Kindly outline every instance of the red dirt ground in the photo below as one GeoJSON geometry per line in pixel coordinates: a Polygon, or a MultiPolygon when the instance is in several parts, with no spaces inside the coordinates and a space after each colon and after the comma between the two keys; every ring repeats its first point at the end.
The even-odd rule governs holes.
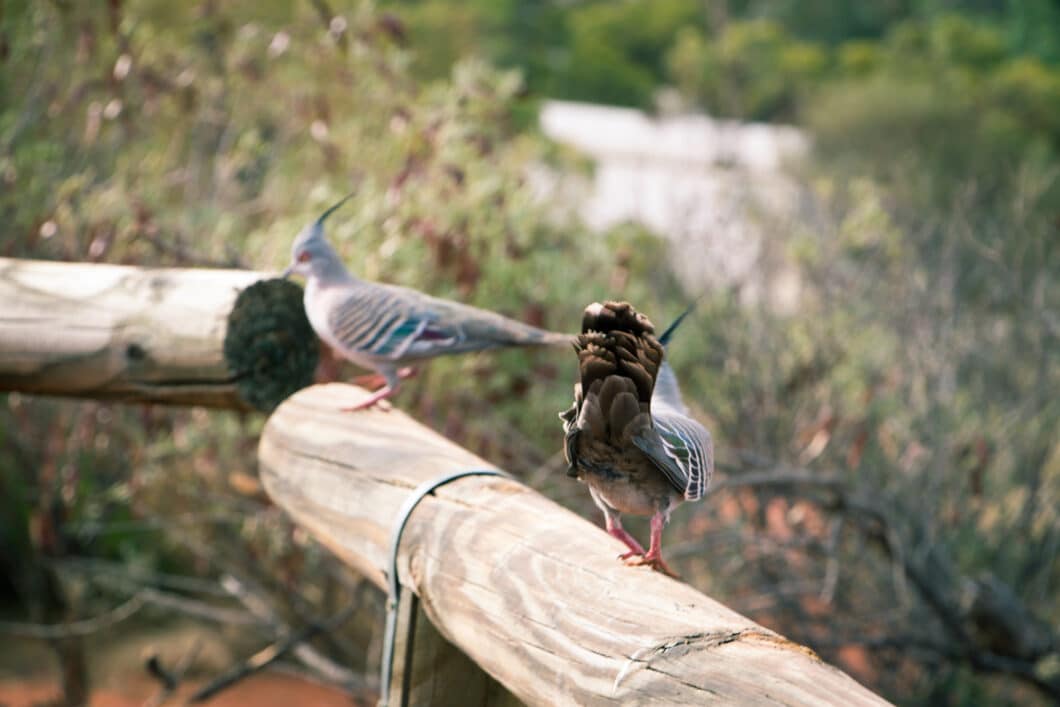
{"type": "MultiPolygon", "coordinates": [[[[205,704],[211,707],[287,707],[296,706],[329,707],[366,707],[375,703],[372,699],[353,699],[339,691],[292,676],[277,674],[260,674],[249,678],[227,689],[205,704]]],[[[0,683],[0,704],[4,707],[28,707],[45,704],[57,697],[60,691],[56,685],[43,681],[20,681],[6,680],[0,683]]],[[[106,688],[93,691],[88,707],[139,707],[154,695],[158,685],[141,676],[131,680],[120,689],[106,688]]],[[[181,688],[165,705],[181,705],[197,686],[190,684],[181,688]]]]}

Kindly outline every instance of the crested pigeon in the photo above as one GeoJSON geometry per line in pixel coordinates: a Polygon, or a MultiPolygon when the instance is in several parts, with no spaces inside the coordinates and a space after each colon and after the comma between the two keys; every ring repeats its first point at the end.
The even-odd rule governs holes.
{"type": "Polygon", "coordinates": [[[587,484],[593,500],[603,513],[607,532],[627,545],[630,551],[619,557],[628,565],[647,565],[676,577],[661,556],[661,533],[672,511],[682,500],[695,501],[704,495],[713,471],[713,447],[710,433],[692,417],[683,402],[673,370],[665,360],[664,347],[690,307],[656,340],[652,323],[626,302],[610,302],[590,304],[584,311],[582,329],[574,344],[579,360],[580,381],[576,385],[573,406],[560,414],[565,432],[564,449],[569,474],[587,484]],[[650,516],[650,545],[647,551],[621,526],[621,513],[650,516]]]}
{"type": "Polygon", "coordinates": [[[373,370],[379,375],[364,377],[380,381],[381,386],[368,399],[349,410],[368,408],[393,395],[398,389],[402,378],[410,377],[415,372],[408,364],[442,355],[513,346],[569,345],[573,336],[543,330],[476,307],[434,297],[409,288],[363,280],[350,274],[324,236],[324,221],[347,200],[348,196],[327,210],[298,234],[292,248],[292,262],[282,275],[302,274],[306,279],[304,301],[307,317],[314,331],[335,352],[361,367],[373,370]]]}

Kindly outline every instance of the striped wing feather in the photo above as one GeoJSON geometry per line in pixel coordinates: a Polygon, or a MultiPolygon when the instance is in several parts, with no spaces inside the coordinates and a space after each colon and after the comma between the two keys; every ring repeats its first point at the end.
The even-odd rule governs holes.
{"type": "Polygon", "coordinates": [[[659,411],[652,415],[654,426],[650,433],[632,438],[634,444],[644,452],[677,490],[684,494],[685,500],[694,501],[700,499],[704,494],[713,470],[713,453],[711,437],[705,428],[692,418],[676,413],[659,411]]]}
{"type": "Polygon", "coordinates": [[[354,286],[330,309],[329,326],[334,335],[345,348],[375,358],[405,361],[511,345],[553,343],[561,337],[472,306],[431,297],[417,291],[401,287],[360,282],[354,286]]]}

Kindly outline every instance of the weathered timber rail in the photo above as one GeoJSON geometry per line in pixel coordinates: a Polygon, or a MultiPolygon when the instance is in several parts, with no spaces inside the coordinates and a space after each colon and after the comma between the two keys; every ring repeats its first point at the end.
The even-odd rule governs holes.
{"type": "MultiPolygon", "coordinates": [[[[644,568],[628,568],[615,559],[623,547],[592,524],[513,480],[470,476],[442,487],[419,503],[406,528],[399,556],[399,580],[419,597],[424,613],[441,634],[520,700],[532,705],[593,704],[701,704],[878,705],[887,703],[806,649],[734,612],[684,584],[644,568]]],[[[338,412],[339,407],[359,401],[364,391],[344,384],[306,388],[282,404],[268,420],[259,448],[260,467],[267,491],[293,518],[346,563],[385,588],[389,538],[399,506],[420,483],[450,472],[490,467],[486,462],[397,411],[338,412]]]]}
{"type": "MultiPolygon", "coordinates": [[[[255,396],[263,369],[273,365],[286,368],[290,379],[299,377],[293,369],[309,367],[305,383],[309,383],[317,354],[315,336],[299,342],[313,346],[308,355],[277,357],[268,332],[288,333],[293,326],[284,321],[261,322],[257,311],[240,320],[257,329],[245,334],[264,350],[251,371],[237,371],[225,357],[225,342],[235,303],[247,287],[270,276],[255,271],[140,267],[8,259],[0,257],[0,390],[52,395],[245,409],[270,408],[298,386],[292,387],[264,401],[255,396]]],[[[258,303],[251,296],[244,301],[271,310],[283,309],[275,304],[294,299],[287,312],[295,312],[303,319],[297,287],[288,284],[292,291],[270,292],[271,299],[258,303]]],[[[246,351],[250,343],[239,342],[238,351],[246,351]]]]}
{"type": "MultiPolygon", "coordinates": [[[[492,705],[700,704],[879,705],[886,703],[808,650],[728,609],[686,585],[644,568],[627,568],[614,558],[625,547],[593,525],[515,481],[471,476],[439,488],[417,506],[406,527],[398,558],[403,595],[398,624],[399,642],[391,704],[492,705]]],[[[0,390],[129,401],[269,409],[316,364],[316,340],[290,328],[305,324],[296,291],[264,286],[249,298],[264,274],[230,270],[164,269],[0,259],[0,390]],[[271,316],[275,309],[297,310],[300,321],[271,316]],[[262,387],[273,387],[268,397],[250,395],[262,387]]],[[[397,411],[339,412],[339,407],[360,401],[366,393],[349,385],[304,388],[278,407],[263,430],[259,453],[261,474],[271,498],[342,560],[385,589],[389,542],[399,508],[419,484],[456,471],[489,468],[489,464],[397,411]]]]}

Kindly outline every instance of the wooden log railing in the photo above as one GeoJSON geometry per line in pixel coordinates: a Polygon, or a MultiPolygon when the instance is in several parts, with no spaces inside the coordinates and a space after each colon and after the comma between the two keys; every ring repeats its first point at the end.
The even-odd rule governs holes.
{"type": "Polygon", "coordinates": [[[37,261],[0,258],[0,390],[65,396],[246,409],[270,409],[299,386],[286,386],[291,380],[311,381],[317,355],[316,343],[301,308],[299,287],[272,279],[274,286],[252,291],[249,286],[269,276],[255,271],[141,267],[37,261]],[[226,351],[246,352],[254,346],[249,363],[227,360],[226,351]],[[225,345],[233,331],[233,322],[242,326],[243,339],[232,348],[225,345]],[[293,341],[290,332],[299,328],[307,333],[293,341]],[[263,318],[260,310],[279,314],[263,318]],[[269,380],[279,380],[280,385],[269,388],[269,380]]]}
{"type": "MultiPolygon", "coordinates": [[[[411,666],[404,666],[404,690],[447,693],[438,684],[459,685],[456,701],[411,700],[431,704],[466,704],[472,682],[483,704],[508,704],[513,697],[532,705],[591,704],[697,704],[709,701],[734,704],[874,705],[887,704],[839,670],[821,661],[812,651],[758,625],[682,583],[645,568],[629,568],[614,559],[625,548],[595,526],[514,480],[471,476],[443,486],[422,501],[408,521],[398,559],[400,582],[419,597],[423,613],[440,636],[423,639],[431,654],[424,661],[415,649],[411,666]],[[452,643],[510,693],[459,674],[446,676],[440,667],[455,671],[459,660],[438,649],[439,641],[452,643]],[[432,666],[417,674],[417,661],[432,666]]],[[[318,540],[380,587],[385,587],[389,540],[399,507],[418,484],[458,470],[489,468],[489,464],[397,411],[337,412],[365,395],[359,388],[335,384],[304,389],[283,403],[268,420],[259,447],[260,470],[269,495],[318,540]]]]}
{"type": "MultiPolygon", "coordinates": [[[[734,704],[877,705],[886,703],[805,648],[737,614],[686,585],[644,568],[627,568],[614,558],[625,548],[592,524],[513,480],[471,476],[445,485],[419,502],[406,527],[398,556],[400,581],[406,589],[399,614],[400,639],[390,704],[473,705],[698,704],[707,701],[734,704]]],[[[310,356],[298,356],[299,366],[273,365],[275,349],[307,345],[306,335],[290,336],[289,322],[275,321],[265,332],[256,327],[257,316],[236,317],[242,300],[263,275],[245,271],[154,269],[0,259],[0,390],[109,399],[270,409],[274,403],[249,400],[239,382],[254,373],[252,390],[280,370],[285,386],[310,356]],[[224,353],[230,340],[237,321],[250,320],[245,346],[271,344],[237,365],[224,353]]],[[[305,388],[283,402],[269,418],[259,445],[260,472],[269,493],[295,520],[342,560],[385,588],[389,541],[398,510],[417,485],[452,472],[490,467],[487,463],[397,411],[342,413],[337,408],[362,400],[365,392],[347,385],[305,388]]],[[[256,312],[271,311],[275,298],[298,301],[295,293],[265,290],[256,312]]]]}

